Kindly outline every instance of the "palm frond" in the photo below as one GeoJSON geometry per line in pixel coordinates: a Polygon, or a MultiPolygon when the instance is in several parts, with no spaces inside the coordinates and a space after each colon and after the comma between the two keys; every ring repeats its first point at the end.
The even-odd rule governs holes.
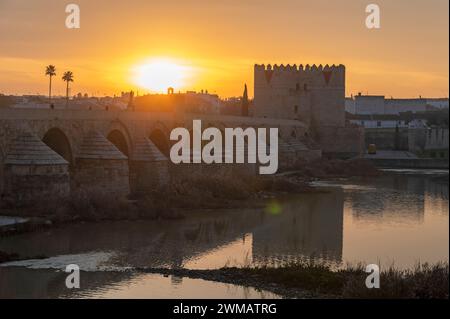
{"type": "Polygon", "coordinates": [[[67,82],[72,82],[74,81],[74,77],[72,72],[70,71],[66,71],[63,76],[62,79],[67,82]]]}
{"type": "Polygon", "coordinates": [[[56,74],[56,67],[53,65],[48,65],[46,68],[46,72],[44,73],[48,76],[55,76],[56,74]]]}

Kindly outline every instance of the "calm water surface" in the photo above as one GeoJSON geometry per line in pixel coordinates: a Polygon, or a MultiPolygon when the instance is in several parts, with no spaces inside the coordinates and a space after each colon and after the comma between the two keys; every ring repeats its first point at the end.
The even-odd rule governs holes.
{"type": "Polygon", "coordinates": [[[394,265],[401,268],[409,268],[420,262],[448,261],[449,241],[448,171],[404,171],[388,171],[383,176],[367,179],[347,179],[316,183],[316,187],[323,188],[326,192],[291,196],[268,202],[266,209],[248,209],[192,213],[189,218],[177,221],[112,222],[97,224],[78,224],[39,233],[26,234],[0,239],[0,250],[27,256],[46,255],[49,259],[18,262],[0,266],[0,297],[45,297],[178,298],[275,298],[274,294],[242,287],[194,279],[138,274],[125,270],[130,267],[160,267],[200,269],[267,264],[275,266],[291,261],[309,258],[324,260],[337,265],[349,263],[378,263],[383,266],[394,265]],[[72,262],[82,268],[82,290],[70,292],[64,287],[65,273],[59,271],[72,262]]]}

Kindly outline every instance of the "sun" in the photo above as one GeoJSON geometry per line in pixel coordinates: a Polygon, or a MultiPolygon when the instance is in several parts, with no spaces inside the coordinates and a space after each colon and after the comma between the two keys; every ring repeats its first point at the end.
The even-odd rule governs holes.
{"type": "Polygon", "coordinates": [[[153,92],[160,93],[166,92],[169,87],[179,90],[180,88],[184,87],[186,80],[190,72],[190,68],[168,59],[152,59],[138,65],[133,69],[133,80],[139,87],[147,89],[153,92]]]}

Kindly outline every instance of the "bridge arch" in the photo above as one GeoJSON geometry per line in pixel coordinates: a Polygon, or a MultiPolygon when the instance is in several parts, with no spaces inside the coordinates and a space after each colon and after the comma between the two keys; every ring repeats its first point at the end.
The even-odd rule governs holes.
{"type": "Polygon", "coordinates": [[[162,129],[156,128],[150,132],[149,137],[150,139],[155,145],[164,155],[169,156],[170,148],[169,140],[168,135],[165,134],[162,129]]]}
{"type": "Polygon", "coordinates": [[[109,126],[107,130],[105,135],[109,141],[115,145],[123,154],[129,157],[132,152],[132,145],[133,145],[132,141],[131,136],[127,127],[121,120],[115,119],[109,126]]]}
{"type": "Polygon", "coordinates": [[[70,142],[66,134],[60,129],[56,127],[52,127],[44,135],[42,139],[43,142],[54,151],[64,158],[71,165],[73,165],[73,156],[72,147],[70,142]]]}
{"type": "Polygon", "coordinates": [[[122,153],[128,157],[129,157],[131,152],[129,142],[128,143],[127,138],[120,130],[116,129],[113,129],[115,130],[110,131],[108,135],[107,134],[107,139],[119,149],[122,153]]]}
{"type": "MultiPolygon", "coordinates": [[[[170,137],[170,131],[166,125],[162,122],[158,121],[152,125],[149,130],[147,136],[155,145],[165,156],[169,157],[170,153],[170,148],[171,144],[170,137]]],[[[180,127],[178,126],[175,123],[175,127],[180,127]]]]}

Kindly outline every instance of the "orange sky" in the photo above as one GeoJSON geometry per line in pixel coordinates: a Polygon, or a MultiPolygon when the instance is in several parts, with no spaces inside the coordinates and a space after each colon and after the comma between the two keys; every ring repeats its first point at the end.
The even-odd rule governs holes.
{"type": "Polygon", "coordinates": [[[175,89],[206,89],[223,97],[241,95],[244,83],[248,83],[252,95],[254,63],[303,64],[345,64],[347,68],[347,94],[359,92],[398,97],[448,97],[449,35],[448,0],[343,0],[339,1],[321,0],[230,0],[226,1],[202,0],[129,0],[125,1],[105,0],[75,0],[71,1],[49,0],[0,0],[0,93],[47,93],[48,80],[43,74],[46,64],[57,65],[58,75],[54,82],[54,94],[64,94],[64,83],[59,79],[63,71],[72,70],[75,76],[72,93],[85,92],[98,95],[118,93],[125,90],[138,89],[132,70],[144,61],[154,58],[169,59],[190,70],[184,85],[175,89]],[[65,29],[65,7],[66,3],[78,3],[81,9],[81,30],[65,29]],[[371,2],[381,6],[381,30],[370,30],[365,27],[365,6],[371,2]]]}

